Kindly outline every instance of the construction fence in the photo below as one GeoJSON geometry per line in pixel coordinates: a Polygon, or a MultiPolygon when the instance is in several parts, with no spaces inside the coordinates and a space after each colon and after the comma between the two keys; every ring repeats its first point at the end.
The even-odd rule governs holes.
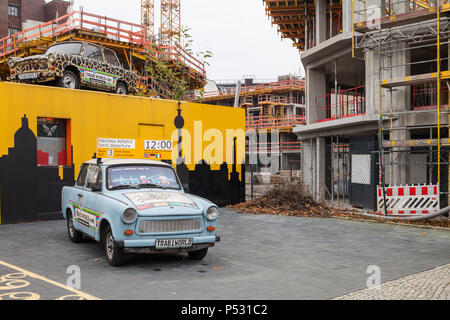
{"type": "Polygon", "coordinates": [[[440,209],[449,206],[450,152],[450,147],[443,146],[439,152],[437,146],[432,146],[428,148],[424,147],[400,147],[385,149],[381,152],[380,173],[380,183],[377,191],[378,203],[378,210],[380,214],[397,215],[408,215],[428,214],[436,212],[440,209]]]}
{"type": "MultiPolygon", "coordinates": [[[[325,145],[326,151],[324,176],[325,180],[325,198],[339,205],[350,204],[357,207],[372,209],[381,215],[402,216],[428,215],[436,212],[450,205],[450,146],[442,146],[439,152],[437,146],[419,147],[409,146],[388,148],[377,141],[367,142],[357,142],[334,138],[325,145]]],[[[313,178],[311,186],[313,190],[318,190],[313,178]]]]}

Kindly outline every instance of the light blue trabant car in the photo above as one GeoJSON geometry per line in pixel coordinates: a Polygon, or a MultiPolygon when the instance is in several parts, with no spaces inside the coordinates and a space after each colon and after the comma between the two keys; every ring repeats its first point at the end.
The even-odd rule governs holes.
{"type": "Polygon", "coordinates": [[[158,161],[146,160],[93,159],[83,164],[74,187],[64,187],[62,193],[62,203],[63,215],[67,222],[67,227],[70,240],[75,243],[81,242],[84,234],[104,244],[107,262],[114,266],[122,265],[124,253],[164,253],[185,252],[193,259],[202,259],[206,256],[208,249],[220,240],[215,231],[219,210],[217,206],[205,199],[185,193],[173,166],[158,161]]]}

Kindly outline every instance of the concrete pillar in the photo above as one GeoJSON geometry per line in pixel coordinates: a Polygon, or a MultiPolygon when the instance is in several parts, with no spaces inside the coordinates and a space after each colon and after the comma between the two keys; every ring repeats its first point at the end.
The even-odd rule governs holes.
{"type": "Polygon", "coordinates": [[[325,200],[326,196],[326,176],[325,172],[327,171],[325,158],[326,147],[325,138],[316,138],[316,177],[316,185],[315,196],[317,201],[321,202],[325,200]]]}
{"type": "MultiPolygon", "coordinates": [[[[399,78],[408,76],[411,74],[410,57],[410,50],[405,50],[401,51],[393,52],[392,61],[392,65],[401,67],[391,68],[390,74],[390,78],[399,78]]],[[[400,87],[397,87],[393,93],[393,105],[394,111],[400,112],[412,109],[411,108],[411,99],[410,95],[411,89],[409,86],[404,86],[400,87]]],[[[404,48],[405,46],[400,47],[404,48]]]]}
{"type": "Polygon", "coordinates": [[[327,1],[325,0],[316,0],[316,6],[315,17],[316,27],[315,25],[316,31],[316,45],[320,44],[321,43],[326,40],[326,5],[327,1]]]}
{"type": "MultiPolygon", "coordinates": [[[[411,184],[410,175],[410,154],[403,149],[393,148],[392,160],[395,164],[392,169],[394,170],[392,177],[394,185],[404,185],[411,184]]],[[[398,87],[392,89],[392,98],[390,92],[388,92],[388,96],[386,101],[389,106],[392,99],[393,112],[401,112],[411,110],[411,88],[407,86],[398,87]]],[[[390,70],[390,78],[399,78],[411,75],[410,74],[410,65],[406,65],[410,62],[410,50],[405,50],[393,53],[392,60],[392,65],[401,65],[403,66],[392,68],[390,70]]],[[[410,132],[406,130],[393,130],[391,133],[390,139],[395,141],[410,140],[410,132]]],[[[398,128],[405,127],[405,123],[403,123],[401,116],[393,122],[393,128],[398,128]]]]}
{"type": "Polygon", "coordinates": [[[325,115],[325,110],[317,110],[316,97],[326,94],[326,77],[324,68],[316,69],[306,68],[306,83],[308,84],[306,87],[306,97],[307,95],[306,104],[306,109],[307,125],[311,124],[316,123],[318,119],[323,119],[325,115]]]}
{"type": "MultiPolygon", "coordinates": [[[[386,65],[388,61],[383,55],[381,62],[377,50],[373,50],[365,52],[365,80],[366,86],[365,90],[366,100],[366,114],[374,114],[378,115],[379,111],[379,84],[381,80],[389,79],[389,74],[383,70],[380,71],[381,65],[386,65]]],[[[386,94],[385,90],[381,90],[382,102],[382,112],[389,112],[389,100],[385,100],[389,97],[386,94]]]]}
{"type": "Polygon", "coordinates": [[[392,7],[393,10],[395,15],[396,15],[408,12],[411,10],[410,7],[410,2],[408,1],[401,1],[401,2],[393,4],[392,7]]]}
{"type": "Polygon", "coordinates": [[[313,195],[315,194],[315,187],[316,157],[315,140],[304,140],[302,144],[301,158],[302,178],[302,182],[305,186],[310,194],[313,195]]]}
{"type": "Polygon", "coordinates": [[[352,0],[343,0],[342,3],[342,23],[343,33],[352,32],[352,13],[353,15],[352,8],[352,0]]]}

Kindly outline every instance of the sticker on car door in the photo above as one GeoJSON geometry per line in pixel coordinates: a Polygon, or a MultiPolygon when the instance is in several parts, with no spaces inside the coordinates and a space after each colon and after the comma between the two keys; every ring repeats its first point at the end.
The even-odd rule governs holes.
{"type": "Polygon", "coordinates": [[[79,68],[82,80],[88,82],[95,84],[113,87],[115,87],[117,82],[118,76],[111,74],[99,71],[95,69],[83,68],[79,68]]]}
{"type": "Polygon", "coordinates": [[[83,208],[79,205],[75,203],[72,203],[73,207],[74,217],[75,221],[81,225],[93,231],[97,232],[98,230],[98,226],[99,220],[102,214],[102,213],[87,208],[83,208]]]}

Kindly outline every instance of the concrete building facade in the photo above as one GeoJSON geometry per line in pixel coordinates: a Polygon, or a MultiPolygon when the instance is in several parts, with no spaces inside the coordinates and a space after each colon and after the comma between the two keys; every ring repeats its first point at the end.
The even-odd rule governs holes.
{"type": "Polygon", "coordinates": [[[386,195],[390,196],[393,187],[405,187],[417,185],[436,186],[441,208],[448,203],[448,153],[441,139],[448,138],[448,113],[442,109],[448,102],[448,90],[446,81],[448,66],[448,5],[443,1],[393,1],[388,3],[380,0],[361,1],[357,0],[346,0],[338,1],[317,0],[313,1],[265,1],[267,12],[283,37],[292,39],[301,52],[301,59],[306,72],[306,124],[292,130],[302,142],[302,180],[318,201],[330,200],[376,211],[386,205],[386,195]],[[384,196],[384,204],[379,203],[384,196]]]}
{"type": "Polygon", "coordinates": [[[291,75],[279,76],[276,81],[259,81],[252,79],[245,79],[241,82],[217,83],[211,82],[205,88],[205,92],[201,100],[205,103],[245,109],[246,115],[246,130],[249,137],[253,132],[255,136],[248,139],[246,149],[247,159],[246,163],[256,165],[252,168],[247,168],[247,171],[264,172],[275,174],[281,171],[301,171],[301,145],[293,131],[293,127],[305,124],[305,84],[304,79],[291,75]],[[274,171],[269,169],[269,164],[259,160],[269,155],[272,159],[277,159],[278,165],[274,171]]]}

